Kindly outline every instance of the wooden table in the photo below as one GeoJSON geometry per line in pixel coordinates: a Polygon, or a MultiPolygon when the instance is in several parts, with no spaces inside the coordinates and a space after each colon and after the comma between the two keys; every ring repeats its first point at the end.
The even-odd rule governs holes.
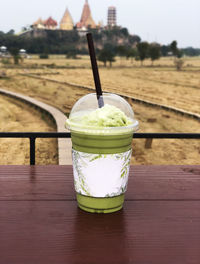
{"type": "Polygon", "coordinates": [[[72,170],[71,166],[0,166],[0,264],[39,264],[52,263],[59,264],[66,263],[87,264],[104,263],[115,264],[119,263],[152,264],[200,264],[200,166],[135,166],[131,168],[129,183],[124,209],[116,213],[105,215],[92,214],[84,212],[77,208],[74,192],[72,170]]]}

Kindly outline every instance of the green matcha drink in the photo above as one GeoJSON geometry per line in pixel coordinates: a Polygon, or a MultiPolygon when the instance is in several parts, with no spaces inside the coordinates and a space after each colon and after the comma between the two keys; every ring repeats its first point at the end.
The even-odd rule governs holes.
{"type": "Polygon", "coordinates": [[[72,152],[73,161],[74,183],[77,196],[78,206],[82,209],[89,212],[104,213],[108,213],[118,211],[123,207],[124,199],[124,194],[127,188],[129,169],[132,150],[131,147],[133,132],[137,130],[138,126],[138,121],[134,119],[134,114],[132,109],[128,103],[122,98],[113,94],[103,94],[104,106],[98,109],[96,94],[90,94],[83,97],[74,105],[69,118],[66,123],[67,128],[71,129],[72,143],[73,147],[72,152]]]}

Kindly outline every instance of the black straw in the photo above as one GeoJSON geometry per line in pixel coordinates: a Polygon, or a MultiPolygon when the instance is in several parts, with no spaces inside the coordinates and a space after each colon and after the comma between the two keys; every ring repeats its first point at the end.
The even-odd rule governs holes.
{"type": "Polygon", "coordinates": [[[103,107],[104,105],[104,101],[103,101],[101,85],[99,74],[96,58],[94,46],[92,34],[91,33],[87,33],[87,37],[88,45],[90,56],[91,62],[93,73],[94,80],[95,84],[97,97],[99,108],[103,107]]]}

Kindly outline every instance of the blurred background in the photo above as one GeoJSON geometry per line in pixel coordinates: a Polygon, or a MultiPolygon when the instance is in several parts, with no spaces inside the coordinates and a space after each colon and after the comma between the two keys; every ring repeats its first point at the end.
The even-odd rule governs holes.
{"type": "MultiPolygon", "coordinates": [[[[103,0],[99,1],[87,0],[30,1],[20,0],[14,1],[8,0],[1,3],[0,14],[0,88],[29,96],[55,107],[68,116],[73,104],[82,96],[95,89],[90,63],[86,38],[86,32],[92,32],[95,44],[102,86],[104,92],[113,92],[125,97],[131,105],[140,124],[140,132],[171,132],[200,133],[200,37],[199,33],[200,21],[198,12],[200,8],[200,2],[196,0],[187,1],[179,0],[170,0],[165,3],[157,0],[103,0]],[[163,106],[169,108],[166,111],[163,106]]],[[[147,147],[146,140],[134,139],[132,164],[199,164],[200,150],[200,142],[196,140],[154,140],[151,146],[147,147]]],[[[45,114],[16,99],[0,94],[0,132],[6,132],[39,131],[43,132],[56,131],[56,126],[45,114]]],[[[0,164],[29,164],[29,145],[27,139],[0,139],[0,164]]],[[[58,164],[57,140],[53,139],[37,139],[36,164],[58,164]]]]}

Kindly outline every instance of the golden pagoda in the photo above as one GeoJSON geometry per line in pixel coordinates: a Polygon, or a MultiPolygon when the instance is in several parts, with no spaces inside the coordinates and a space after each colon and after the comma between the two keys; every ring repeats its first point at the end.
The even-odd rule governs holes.
{"type": "Polygon", "coordinates": [[[73,20],[69,11],[68,8],[67,8],[60,23],[60,29],[63,30],[72,30],[74,26],[73,20]]]}
{"type": "Polygon", "coordinates": [[[81,18],[80,22],[76,23],[78,24],[76,25],[78,29],[85,28],[96,28],[96,25],[92,17],[91,11],[88,3],[88,0],[86,0],[84,5],[81,18]]]}

